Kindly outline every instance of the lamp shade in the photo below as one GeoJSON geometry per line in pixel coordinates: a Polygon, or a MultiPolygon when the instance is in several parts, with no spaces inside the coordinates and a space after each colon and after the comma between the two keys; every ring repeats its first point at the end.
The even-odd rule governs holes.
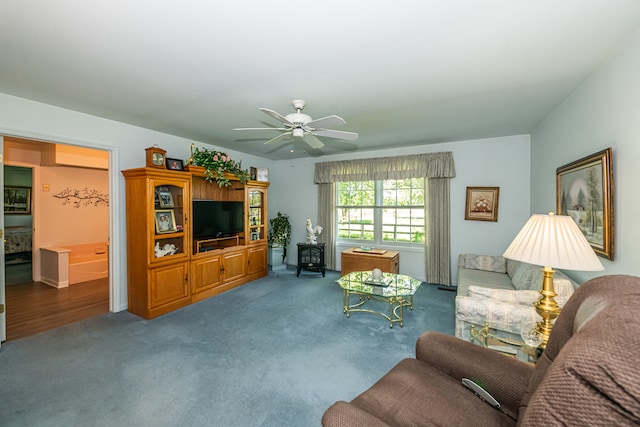
{"type": "Polygon", "coordinates": [[[605,269],[587,240],[571,216],[548,214],[534,214],[524,226],[504,253],[503,257],[536,265],[567,270],[594,271],[605,269]]]}

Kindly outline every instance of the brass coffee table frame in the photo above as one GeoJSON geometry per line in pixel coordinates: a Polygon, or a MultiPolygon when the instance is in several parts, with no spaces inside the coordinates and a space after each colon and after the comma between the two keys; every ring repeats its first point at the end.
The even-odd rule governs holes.
{"type": "Polygon", "coordinates": [[[413,311],[413,296],[421,282],[409,276],[390,273],[383,273],[383,277],[390,281],[389,286],[370,285],[365,283],[372,273],[369,271],[362,271],[358,272],[352,272],[347,275],[340,278],[337,282],[343,290],[343,311],[348,319],[351,313],[362,312],[376,314],[388,320],[391,329],[394,323],[399,323],[402,328],[404,324],[403,317],[404,306],[413,311]],[[372,309],[361,308],[367,301],[372,299],[390,304],[388,314],[372,309]],[[358,302],[355,304],[351,304],[351,295],[358,295],[358,302]]]}
{"type": "Polygon", "coordinates": [[[486,348],[490,348],[503,354],[510,356],[518,355],[518,350],[527,357],[529,363],[536,364],[542,352],[541,347],[535,348],[529,346],[523,342],[509,339],[492,334],[488,323],[485,323],[482,328],[476,329],[475,325],[470,325],[470,342],[474,343],[475,342],[486,348]],[[503,345],[513,348],[513,351],[504,351],[500,349],[503,345]]]}

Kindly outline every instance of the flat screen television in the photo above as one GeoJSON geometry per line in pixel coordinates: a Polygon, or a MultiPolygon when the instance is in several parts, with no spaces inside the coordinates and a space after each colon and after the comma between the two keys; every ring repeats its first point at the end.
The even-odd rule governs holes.
{"type": "Polygon", "coordinates": [[[193,230],[193,238],[199,240],[232,236],[244,230],[244,203],[240,201],[216,201],[204,199],[193,199],[193,206],[192,218],[193,230]]]}

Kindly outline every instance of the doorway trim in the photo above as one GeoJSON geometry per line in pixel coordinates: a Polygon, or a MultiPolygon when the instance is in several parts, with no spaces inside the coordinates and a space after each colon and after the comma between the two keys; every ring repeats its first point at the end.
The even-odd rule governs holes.
{"type": "Polygon", "coordinates": [[[122,239],[118,238],[122,229],[122,224],[118,214],[116,201],[120,200],[121,193],[119,183],[120,176],[119,157],[119,146],[102,144],[89,141],[40,134],[28,131],[11,129],[0,127],[0,136],[18,138],[56,144],[61,144],[103,150],[109,153],[108,171],[109,189],[109,312],[116,312],[126,310],[126,304],[122,304],[122,283],[126,283],[126,270],[121,270],[121,256],[123,248],[122,239]]]}

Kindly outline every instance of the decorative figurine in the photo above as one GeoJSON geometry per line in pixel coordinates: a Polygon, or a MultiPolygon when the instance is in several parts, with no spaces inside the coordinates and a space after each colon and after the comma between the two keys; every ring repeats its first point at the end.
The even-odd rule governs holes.
{"type": "Polygon", "coordinates": [[[317,244],[317,235],[321,234],[322,230],[322,226],[317,226],[313,227],[310,219],[308,218],[307,217],[306,223],[307,239],[307,243],[310,244],[317,244]]]}
{"type": "Polygon", "coordinates": [[[190,147],[190,156],[188,160],[187,161],[187,165],[193,165],[194,163],[194,149],[195,145],[193,142],[190,147]]]}
{"type": "Polygon", "coordinates": [[[158,243],[157,241],[154,250],[156,258],[163,257],[168,255],[172,255],[176,253],[178,248],[173,244],[165,244],[161,249],[159,241],[158,243]]]}

